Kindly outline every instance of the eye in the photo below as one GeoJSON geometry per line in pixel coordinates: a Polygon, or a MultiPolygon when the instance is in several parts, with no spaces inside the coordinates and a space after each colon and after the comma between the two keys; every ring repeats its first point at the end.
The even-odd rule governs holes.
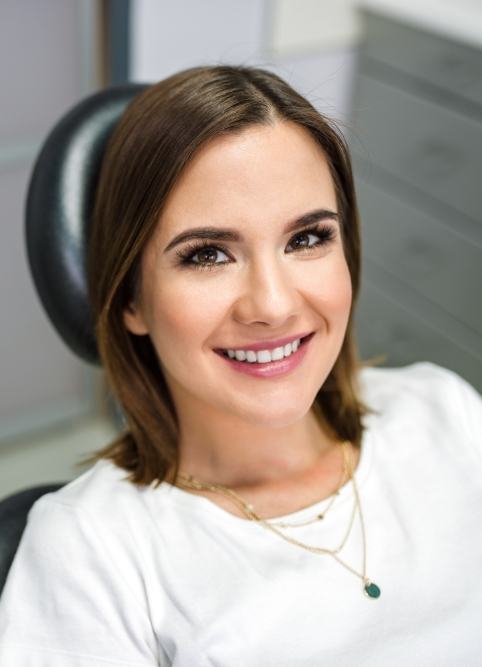
{"type": "Polygon", "coordinates": [[[216,262],[215,259],[218,252],[226,255],[227,251],[218,246],[213,245],[208,241],[206,241],[201,243],[192,245],[188,244],[185,249],[176,253],[180,259],[180,265],[191,267],[198,269],[213,269],[220,265],[223,265],[229,263],[228,261],[216,262]],[[197,260],[194,259],[198,256],[197,260]]]}
{"type": "Polygon", "coordinates": [[[308,238],[311,236],[317,239],[315,243],[302,245],[303,244],[297,243],[296,250],[309,251],[328,244],[335,239],[336,233],[333,227],[324,225],[322,226],[308,229],[295,235],[291,243],[294,241],[298,241],[304,238],[308,238]]]}
{"type": "MultiPolygon", "coordinates": [[[[186,268],[205,269],[210,270],[215,269],[223,265],[230,263],[230,259],[216,262],[216,256],[220,253],[226,256],[229,254],[227,249],[222,246],[214,245],[208,241],[204,241],[196,244],[189,244],[182,250],[176,252],[180,265],[186,268]]],[[[321,246],[326,246],[336,239],[336,230],[332,226],[324,225],[310,228],[296,234],[291,239],[289,244],[294,246],[294,252],[300,253],[307,253],[315,251],[321,246]],[[309,239],[309,236],[315,238],[315,242],[310,244],[309,240],[305,244],[302,239],[309,239]]]]}

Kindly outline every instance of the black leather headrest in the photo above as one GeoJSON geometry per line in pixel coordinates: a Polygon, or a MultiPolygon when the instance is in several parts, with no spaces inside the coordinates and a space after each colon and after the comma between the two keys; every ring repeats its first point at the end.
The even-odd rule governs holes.
{"type": "Polygon", "coordinates": [[[107,141],[125,108],[134,97],[146,88],[146,84],[128,84],[106,89],[85,99],[64,115],[49,134],[34,165],[28,189],[26,207],[26,233],[27,253],[33,278],[41,301],[54,327],[73,352],[88,362],[99,363],[88,299],[86,268],[86,254],[90,222],[98,176],[107,141]]]}

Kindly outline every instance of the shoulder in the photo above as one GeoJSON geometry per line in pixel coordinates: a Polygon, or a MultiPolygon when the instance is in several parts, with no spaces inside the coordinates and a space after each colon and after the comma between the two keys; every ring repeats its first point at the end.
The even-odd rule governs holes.
{"type": "Polygon", "coordinates": [[[135,498],[135,487],[127,487],[114,469],[101,463],[57,492],[46,494],[34,503],[8,576],[0,603],[0,663],[3,649],[16,658],[15,664],[31,664],[32,655],[42,655],[35,664],[60,664],[60,654],[66,658],[62,664],[84,664],[82,656],[90,655],[89,664],[153,664],[158,650],[152,632],[144,573],[135,530],[137,523],[127,510],[129,499],[135,498]]]}
{"type": "Polygon", "coordinates": [[[70,580],[83,571],[84,582],[89,578],[98,584],[99,591],[108,581],[116,581],[115,588],[122,586],[129,590],[128,595],[136,599],[139,608],[143,607],[143,588],[139,549],[139,533],[146,532],[146,522],[150,529],[150,520],[139,501],[137,487],[125,479],[127,472],[102,459],[89,470],[57,491],[43,495],[34,503],[28,515],[27,522],[12,568],[13,576],[17,571],[17,587],[20,580],[32,586],[45,575],[47,581],[55,573],[56,581],[70,587],[78,585],[70,580]]]}
{"type": "Polygon", "coordinates": [[[366,367],[360,370],[360,384],[363,398],[370,408],[375,409],[384,420],[400,420],[405,416],[412,421],[430,421],[445,422],[451,426],[456,425],[459,431],[478,441],[482,438],[482,398],[475,388],[457,373],[445,367],[424,361],[397,368],[379,367],[366,367]]]}
{"type": "Polygon", "coordinates": [[[31,536],[38,531],[52,539],[67,540],[76,533],[86,539],[89,535],[95,543],[94,532],[101,542],[123,542],[137,531],[139,524],[146,520],[142,497],[150,487],[138,487],[127,479],[128,473],[107,460],[100,460],[91,468],[58,490],[41,496],[33,505],[28,516],[28,526],[31,536]]]}
{"type": "Polygon", "coordinates": [[[380,388],[384,386],[405,386],[416,387],[431,386],[446,382],[447,378],[454,376],[459,377],[455,372],[449,369],[431,362],[425,361],[420,361],[405,366],[397,367],[383,367],[371,366],[363,367],[360,371],[360,379],[362,383],[367,389],[376,388],[380,388]]]}
{"type": "Polygon", "coordinates": [[[112,511],[113,506],[120,512],[126,506],[133,507],[139,502],[139,496],[142,495],[143,489],[128,480],[128,472],[120,468],[107,459],[101,459],[89,469],[56,491],[42,496],[45,502],[53,503],[69,507],[76,510],[95,513],[112,511]]]}

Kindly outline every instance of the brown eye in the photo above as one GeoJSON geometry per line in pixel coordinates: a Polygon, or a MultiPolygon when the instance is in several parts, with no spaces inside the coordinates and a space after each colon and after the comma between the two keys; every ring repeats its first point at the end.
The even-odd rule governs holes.
{"type": "Polygon", "coordinates": [[[216,258],[219,253],[226,255],[226,251],[220,247],[213,245],[208,242],[196,245],[188,245],[186,249],[176,253],[180,259],[180,264],[185,267],[191,267],[197,269],[213,269],[230,262],[225,260],[216,262],[216,258]]]}
{"type": "MultiPolygon", "coordinates": [[[[227,250],[221,246],[214,245],[208,241],[196,244],[188,245],[185,249],[176,252],[179,258],[179,264],[184,268],[205,269],[210,270],[219,268],[226,264],[231,263],[227,250]],[[215,261],[219,253],[229,258],[221,261],[215,261]]],[[[321,246],[326,246],[336,238],[336,232],[334,228],[326,225],[312,227],[298,233],[292,237],[290,243],[294,248],[294,252],[311,252],[321,246]],[[315,237],[315,243],[310,243],[309,236],[315,237]]]]}
{"type": "Polygon", "coordinates": [[[193,256],[197,255],[199,259],[199,263],[203,264],[204,263],[215,263],[216,257],[218,250],[213,247],[204,248],[193,255],[193,256]]]}
{"type": "Polygon", "coordinates": [[[322,226],[306,230],[295,235],[290,243],[295,246],[295,250],[310,251],[321,246],[327,245],[336,238],[336,233],[332,226],[322,226]],[[303,239],[307,239],[310,235],[314,237],[318,240],[313,244],[308,243],[302,243],[303,239]]]}
{"type": "MultiPolygon", "coordinates": [[[[295,237],[294,242],[293,242],[296,248],[305,247],[310,247],[310,245],[308,241],[305,245],[305,243],[301,243],[310,236],[317,238],[316,234],[312,234],[305,232],[301,234],[300,234],[295,237]]],[[[317,242],[311,245],[317,245],[317,242]]]]}

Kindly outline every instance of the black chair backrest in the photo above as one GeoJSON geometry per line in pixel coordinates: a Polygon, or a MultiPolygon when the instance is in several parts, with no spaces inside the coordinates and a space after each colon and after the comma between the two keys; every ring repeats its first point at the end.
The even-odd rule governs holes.
{"type": "Polygon", "coordinates": [[[100,167],[107,142],[122,113],[132,99],[146,88],[146,84],[127,84],[101,91],[83,100],[60,119],[48,136],[35,163],[28,188],[26,211],[26,239],[29,264],[40,299],[54,327],[73,352],[88,362],[98,363],[98,355],[88,301],[86,269],[86,255],[89,226],[100,167]]]}
{"type": "MultiPolygon", "coordinates": [[[[98,364],[98,356],[88,299],[86,265],[88,236],[98,177],[106,145],[119,118],[131,100],[146,88],[146,84],[129,84],[106,89],[83,100],[62,117],[47,137],[35,162],[27,193],[25,230],[28,257],[33,279],[41,301],[54,327],[72,351],[86,361],[98,364]]],[[[32,488],[16,493],[0,501],[0,593],[3,587],[27,520],[28,513],[33,503],[42,495],[59,489],[65,483],[57,483],[32,488]]]]}
{"type": "Polygon", "coordinates": [[[26,524],[28,514],[34,502],[43,495],[57,490],[63,486],[65,482],[61,483],[55,483],[33,487],[13,494],[0,501],[0,595],[4,586],[10,566],[12,562],[26,524]]]}

